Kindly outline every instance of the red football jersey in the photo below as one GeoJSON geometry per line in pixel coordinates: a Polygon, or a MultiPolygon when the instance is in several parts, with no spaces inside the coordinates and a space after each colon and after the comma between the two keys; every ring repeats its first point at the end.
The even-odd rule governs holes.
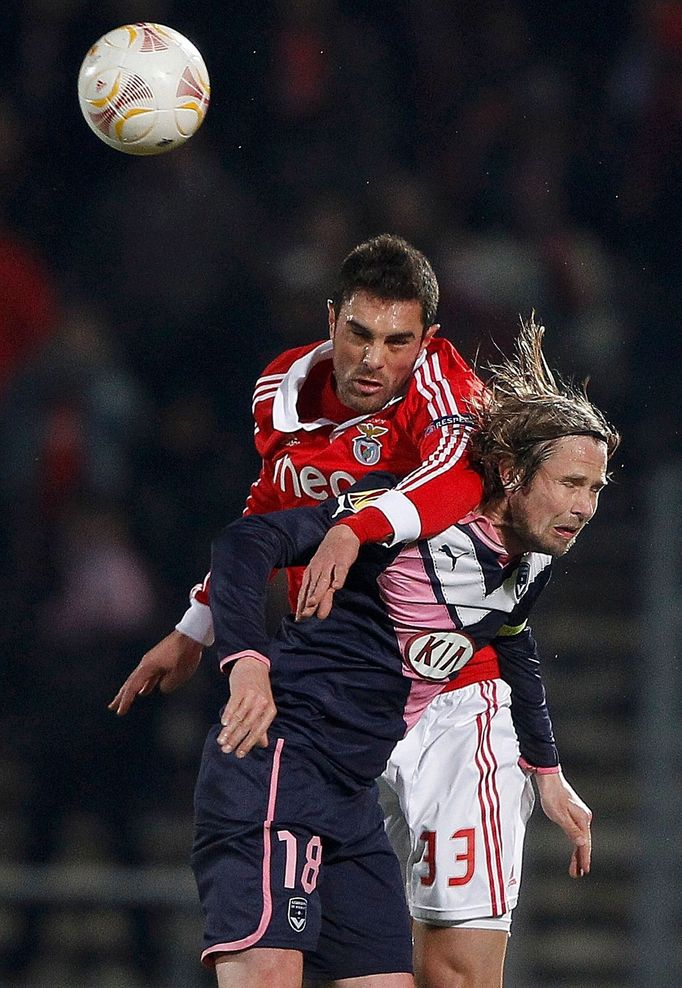
{"type": "MultiPolygon", "coordinates": [[[[287,351],[271,363],[256,384],[253,405],[256,447],[262,458],[262,468],[247,501],[247,513],[259,513],[313,503],[339,493],[372,469],[383,469],[404,478],[396,490],[373,504],[385,514],[397,541],[435,535],[456,521],[479,501],[482,489],[480,476],[469,467],[465,448],[471,424],[469,414],[471,397],[481,392],[481,382],[448,341],[436,339],[421,353],[405,395],[394,399],[377,413],[332,420],[323,416],[326,403],[319,397],[329,390],[333,375],[331,341],[287,351]],[[306,391],[315,388],[317,402],[306,391]],[[305,415],[307,407],[317,416],[313,418],[305,415]]],[[[353,415],[337,403],[335,411],[353,415]]]]}
{"type": "MultiPolygon", "coordinates": [[[[471,427],[469,415],[471,399],[481,391],[482,383],[449,341],[434,338],[420,355],[405,394],[394,399],[377,413],[356,416],[337,401],[333,386],[332,343],[327,341],[289,350],[270,363],[256,383],[253,400],[256,447],[263,461],[258,478],[252,486],[244,513],[262,513],[314,503],[338,494],[371,470],[382,469],[405,479],[371,504],[382,512],[396,541],[432,536],[453,524],[480,502],[482,480],[468,463],[467,442],[471,427]]],[[[293,569],[289,574],[290,601],[294,607],[302,572],[293,569]]],[[[191,592],[196,604],[208,604],[208,579],[191,592]]]]}

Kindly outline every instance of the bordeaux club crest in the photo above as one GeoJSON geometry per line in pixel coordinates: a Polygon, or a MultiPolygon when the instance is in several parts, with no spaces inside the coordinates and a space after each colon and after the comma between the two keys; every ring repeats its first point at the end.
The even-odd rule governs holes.
{"type": "Polygon", "coordinates": [[[289,899],[288,908],[288,920],[289,924],[294,931],[298,933],[302,932],[306,926],[307,918],[307,908],[308,904],[306,899],[302,897],[293,897],[289,899]]]}
{"type": "Polygon", "coordinates": [[[387,428],[369,423],[359,423],[356,427],[360,435],[354,438],[352,444],[353,453],[357,461],[367,466],[374,466],[379,462],[382,450],[382,445],[378,438],[387,433],[387,428]]]}
{"type": "Polygon", "coordinates": [[[515,594],[517,599],[521,598],[528,588],[530,579],[530,564],[526,558],[523,558],[518,567],[516,577],[515,594]]]}

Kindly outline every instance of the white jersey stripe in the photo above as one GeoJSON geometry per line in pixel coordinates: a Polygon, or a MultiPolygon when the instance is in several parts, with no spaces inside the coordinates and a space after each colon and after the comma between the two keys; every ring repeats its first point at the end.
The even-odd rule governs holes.
{"type": "Polygon", "coordinates": [[[254,402],[261,400],[269,396],[272,397],[277,391],[279,387],[271,385],[267,388],[263,388],[254,392],[253,397],[254,402]]]}
{"type": "Polygon", "coordinates": [[[268,382],[280,381],[284,379],[285,374],[281,373],[280,374],[264,375],[258,378],[256,382],[256,389],[260,386],[268,382]]]}
{"type": "Polygon", "coordinates": [[[276,382],[270,384],[264,385],[255,389],[253,393],[253,400],[263,396],[268,394],[273,396],[277,391],[280,385],[276,382]]]}
{"type": "Polygon", "coordinates": [[[427,406],[430,417],[434,420],[442,416],[443,412],[441,412],[435,403],[436,394],[435,396],[429,377],[426,372],[426,364],[415,374],[415,381],[417,389],[427,402],[427,406]]]}
{"type": "Polygon", "coordinates": [[[433,360],[428,360],[424,366],[424,378],[427,390],[431,393],[435,418],[441,417],[449,412],[445,402],[447,397],[440,386],[441,382],[436,379],[440,369],[433,360]],[[436,370],[436,375],[433,374],[436,370]]]}
{"type": "Polygon", "coordinates": [[[256,405],[261,402],[273,398],[277,391],[277,388],[273,388],[275,389],[269,391],[265,391],[259,394],[255,394],[252,403],[252,410],[255,409],[256,405]]]}
{"type": "Polygon", "coordinates": [[[423,473],[430,473],[434,466],[439,466],[453,455],[459,460],[458,447],[464,438],[465,443],[468,436],[468,432],[463,432],[458,429],[457,431],[442,435],[439,440],[439,444],[424,463],[409,474],[399,486],[402,488],[406,480],[412,483],[420,478],[423,473]]]}
{"type": "Polygon", "coordinates": [[[469,431],[468,429],[456,435],[445,437],[442,443],[427,461],[424,466],[406,477],[396,488],[404,493],[408,492],[420,487],[453,468],[460,459],[467,445],[469,431]],[[445,444],[443,450],[440,446],[445,444]]]}
{"type": "Polygon", "coordinates": [[[449,383],[442,374],[438,357],[434,353],[415,373],[415,380],[418,390],[427,401],[430,415],[434,419],[451,414],[457,414],[459,410],[449,383]]]}
{"type": "MultiPolygon", "coordinates": [[[[437,372],[437,384],[442,389],[444,398],[448,403],[449,408],[453,409],[455,413],[459,413],[459,407],[456,399],[452,391],[451,384],[449,380],[442,372],[440,364],[440,356],[434,353],[433,358],[434,366],[437,372]]],[[[446,412],[448,415],[450,412],[446,412]]]]}
{"type": "Polygon", "coordinates": [[[427,382],[425,374],[424,366],[415,373],[415,382],[418,392],[426,399],[429,414],[431,418],[435,420],[439,416],[433,403],[433,396],[431,391],[427,386],[427,382]]]}
{"type": "Polygon", "coordinates": [[[256,383],[253,393],[254,397],[266,391],[274,393],[284,378],[284,375],[273,375],[267,377],[259,378],[256,383]]]}

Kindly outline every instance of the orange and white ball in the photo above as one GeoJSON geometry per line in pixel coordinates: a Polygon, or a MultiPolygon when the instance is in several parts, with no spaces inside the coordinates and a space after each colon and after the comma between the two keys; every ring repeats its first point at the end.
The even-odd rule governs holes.
{"type": "Polygon", "coordinates": [[[92,46],[84,58],[78,77],[78,93],[81,110],[89,126],[100,139],[117,150],[134,155],[154,155],[174,149],[187,141],[199,128],[206,114],[210,99],[210,83],[205,63],[199,50],[179,32],[159,24],[143,22],[121,26],[107,33],[92,46]]]}

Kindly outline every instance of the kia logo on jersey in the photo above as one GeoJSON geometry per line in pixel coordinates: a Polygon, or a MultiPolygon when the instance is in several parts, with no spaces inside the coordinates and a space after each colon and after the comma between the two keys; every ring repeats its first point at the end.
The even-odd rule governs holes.
{"type": "Polygon", "coordinates": [[[382,445],[378,437],[387,433],[389,429],[370,423],[361,423],[356,426],[360,435],[354,438],[352,444],[353,453],[356,459],[361,463],[368,466],[374,466],[379,462],[382,450],[382,445]]]}
{"type": "Polygon", "coordinates": [[[474,644],[468,636],[460,632],[432,631],[414,634],[406,642],[404,648],[405,659],[412,670],[424,679],[439,681],[448,679],[468,662],[475,650],[474,644]]]}

